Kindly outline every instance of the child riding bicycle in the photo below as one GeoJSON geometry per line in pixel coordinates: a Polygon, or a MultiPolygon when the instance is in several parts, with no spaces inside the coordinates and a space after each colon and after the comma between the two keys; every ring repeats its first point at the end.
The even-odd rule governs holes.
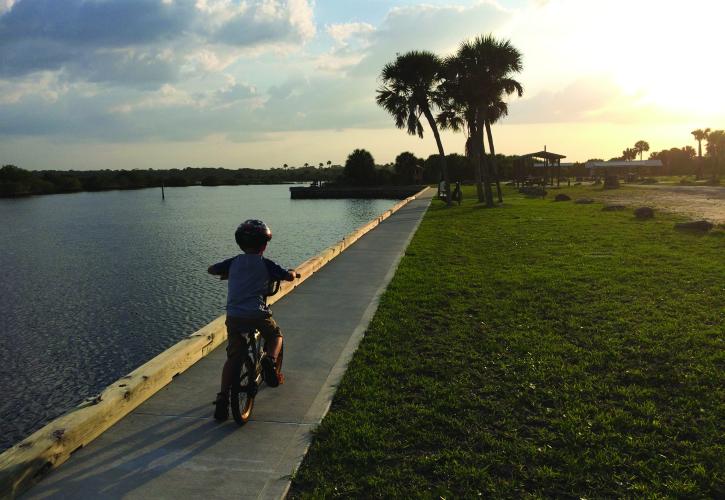
{"type": "Polygon", "coordinates": [[[293,270],[286,270],[262,255],[272,237],[271,229],[262,221],[249,219],[240,224],[235,232],[235,239],[243,253],[208,267],[208,273],[228,280],[227,314],[226,323],[228,336],[227,359],[222,370],[221,389],[216,398],[214,418],[219,421],[227,420],[229,413],[229,392],[235,367],[241,363],[246,353],[247,347],[246,334],[258,329],[264,340],[264,348],[267,355],[262,360],[265,381],[269,387],[276,387],[283,382],[283,377],[277,368],[276,359],[282,347],[283,337],[280,329],[272,318],[272,313],[265,300],[271,281],[293,281],[295,277],[293,270]]]}

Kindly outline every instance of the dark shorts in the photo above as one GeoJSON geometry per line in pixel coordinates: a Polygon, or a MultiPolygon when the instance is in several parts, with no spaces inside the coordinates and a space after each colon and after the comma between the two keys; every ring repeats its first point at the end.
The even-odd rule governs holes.
{"type": "Polygon", "coordinates": [[[247,334],[255,330],[259,330],[265,342],[282,336],[281,330],[272,318],[251,319],[234,317],[227,317],[226,322],[228,337],[228,341],[226,349],[228,359],[239,359],[247,349],[247,334]]]}

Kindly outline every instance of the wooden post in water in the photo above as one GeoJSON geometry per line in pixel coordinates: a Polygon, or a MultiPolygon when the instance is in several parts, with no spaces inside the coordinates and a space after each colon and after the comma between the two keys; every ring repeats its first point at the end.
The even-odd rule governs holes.
{"type": "Polygon", "coordinates": [[[161,187],[162,189],[162,200],[165,200],[164,186],[163,182],[161,187]]]}

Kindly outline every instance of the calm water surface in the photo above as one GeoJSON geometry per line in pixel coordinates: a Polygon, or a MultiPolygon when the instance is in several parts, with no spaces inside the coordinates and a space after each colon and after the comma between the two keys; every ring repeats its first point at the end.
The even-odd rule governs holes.
{"type": "Polygon", "coordinates": [[[296,266],[393,205],[392,200],[290,200],[288,186],[176,187],[167,189],[165,202],[157,189],[45,196],[0,201],[0,392],[0,451],[16,442],[223,313],[226,285],[205,274],[208,265],[239,253],[232,234],[243,218],[262,218],[273,229],[273,239],[265,255],[287,268],[296,266]]]}

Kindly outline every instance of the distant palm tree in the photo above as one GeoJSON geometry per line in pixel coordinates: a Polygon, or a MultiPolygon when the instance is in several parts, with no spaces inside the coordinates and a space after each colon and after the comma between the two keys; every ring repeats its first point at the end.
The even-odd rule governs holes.
{"type": "Polygon", "coordinates": [[[710,127],[705,129],[697,129],[691,132],[695,139],[698,143],[698,157],[702,159],[702,150],[701,146],[702,140],[707,140],[710,131],[710,127]]]}
{"type": "Polygon", "coordinates": [[[419,119],[421,115],[425,117],[435,138],[440,158],[441,169],[446,187],[446,196],[447,204],[451,206],[450,185],[444,150],[438,129],[431,108],[435,106],[437,101],[437,90],[440,80],[441,61],[435,54],[425,51],[413,51],[397,56],[395,61],[384,66],[381,73],[383,84],[377,91],[376,102],[392,115],[398,128],[406,128],[408,134],[423,137],[423,128],[419,119]]]}
{"type": "Polygon", "coordinates": [[[331,160],[329,160],[325,163],[329,166],[327,167],[331,166],[332,163],[331,160]]]}
{"type": "Polygon", "coordinates": [[[319,168],[322,168],[324,164],[325,163],[321,162],[319,164],[319,168]]]}
{"type": "Polygon", "coordinates": [[[622,153],[622,159],[625,161],[630,161],[635,159],[637,155],[637,150],[633,148],[626,148],[622,153]]]}
{"type": "Polygon", "coordinates": [[[304,165],[305,168],[309,167],[309,163],[305,162],[304,165]]]}
{"type": "Polygon", "coordinates": [[[642,156],[643,152],[649,151],[650,147],[648,143],[644,140],[640,140],[635,143],[634,148],[639,154],[640,156],[640,160],[642,160],[642,156]]]}
{"type": "Polygon", "coordinates": [[[285,163],[283,166],[284,169],[288,169],[288,164],[285,163]]]}

